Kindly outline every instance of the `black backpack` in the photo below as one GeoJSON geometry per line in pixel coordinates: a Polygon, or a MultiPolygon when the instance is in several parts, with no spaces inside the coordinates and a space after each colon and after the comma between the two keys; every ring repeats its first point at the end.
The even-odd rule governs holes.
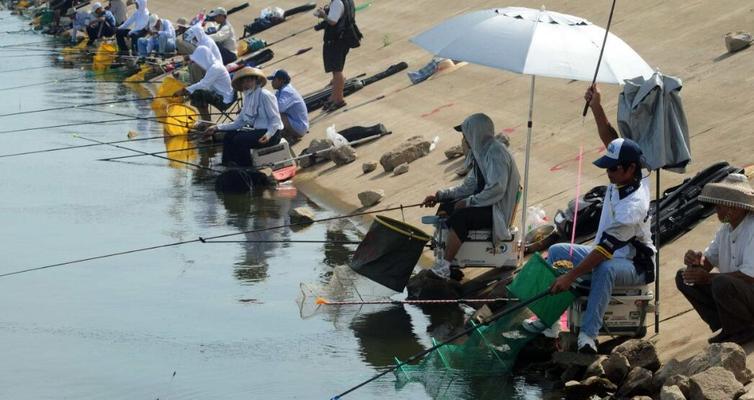
{"type": "MultiPolygon", "coordinates": [[[[603,202],[607,186],[596,186],[579,198],[579,204],[576,225],[576,242],[579,243],[592,239],[595,235],[599,225],[603,202]]],[[[573,225],[576,205],[575,200],[571,200],[565,210],[558,210],[555,216],[554,220],[559,236],[562,241],[570,241],[573,233],[573,225]]]]}

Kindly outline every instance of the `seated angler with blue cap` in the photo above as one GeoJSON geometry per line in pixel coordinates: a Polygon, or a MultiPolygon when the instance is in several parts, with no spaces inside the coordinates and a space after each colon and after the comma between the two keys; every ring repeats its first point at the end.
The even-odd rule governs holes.
{"type": "MultiPolygon", "coordinates": [[[[600,93],[595,85],[587,90],[585,97],[594,115],[600,137],[607,148],[606,155],[594,161],[594,165],[605,170],[610,181],[604,201],[594,245],[573,245],[572,255],[569,244],[558,244],[551,246],[548,252],[548,261],[553,264],[559,261],[569,261],[573,263],[573,269],[558,278],[551,287],[552,293],[559,293],[570,289],[572,284],[579,278],[591,273],[591,281],[587,305],[578,339],[578,348],[580,352],[596,353],[596,339],[603,322],[603,317],[615,286],[638,286],[654,281],[654,249],[650,230],[651,219],[649,215],[650,196],[649,183],[646,177],[642,178],[642,151],[634,141],[618,137],[616,130],[610,125],[600,102],[600,93]]],[[[527,320],[523,326],[531,331],[534,324],[527,320]]]]}
{"type": "Polygon", "coordinates": [[[288,143],[292,145],[301,140],[303,136],[308,133],[309,127],[308,111],[304,99],[296,89],[291,85],[291,78],[287,71],[281,69],[276,71],[273,76],[268,77],[275,92],[278,104],[280,114],[284,127],[281,133],[288,143]]]}

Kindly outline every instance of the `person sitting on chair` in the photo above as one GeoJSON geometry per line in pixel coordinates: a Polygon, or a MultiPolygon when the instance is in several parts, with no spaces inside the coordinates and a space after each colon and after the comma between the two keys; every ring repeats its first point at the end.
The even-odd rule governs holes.
{"type": "Polygon", "coordinates": [[[215,58],[208,47],[200,46],[195,49],[190,58],[193,62],[205,71],[205,75],[200,81],[177,92],[175,96],[185,95],[189,95],[192,105],[197,108],[204,123],[210,123],[209,105],[213,106],[219,110],[223,111],[227,110],[236,99],[236,94],[231,85],[231,81],[229,73],[220,60],[215,58]]]}
{"type": "Polygon", "coordinates": [[[216,31],[208,35],[212,40],[216,42],[221,54],[223,62],[226,65],[237,60],[237,44],[235,32],[227,17],[227,11],[222,7],[217,7],[209,12],[207,16],[207,20],[216,22],[218,26],[216,31]]]}
{"type": "Polygon", "coordinates": [[[754,191],[750,185],[746,176],[741,174],[731,174],[719,183],[712,183],[705,185],[698,200],[714,204],[718,219],[723,223],[712,241],[704,252],[688,250],[684,258],[684,264],[688,267],[678,271],[676,278],[676,286],[687,299],[713,332],[720,329],[721,331],[707,340],[711,343],[732,342],[742,345],[754,339],[754,191]],[[711,272],[716,267],[718,272],[711,272]]]}
{"type": "MultiPolygon", "coordinates": [[[[574,266],[569,272],[558,277],[551,287],[552,294],[569,290],[577,278],[592,273],[587,304],[577,342],[578,352],[597,353],[596,340],[603,323],[603,317],[610,300],[613,287],[643,285],[654,281],[654,248],[650,232],[651,220],[649,215],[650,193],[647,178],[642,178],[642,152],[636,143],[628,139],[618,138],[618,134],[610,124],[600,102],[601,97],[596,85],[587,90],[585,97],[591,107],[598,129],[599,136],[607,148],[607,154],[592,163],[598,167],[605,169],[610,182],[604,200],[594,246],[561,244],[552,245],[547,253],[550,265],[569,260],[574,266]]],[[[528,320],[523,324],[526,329],[528,320]]]]}
{"type": "Polygon", "coordinates": [[[450,266],[467,235],[469,230],[493,229],[493,243],[512,239],[509,223],[515,211],[520,184],[520,175],[514,160],[508,150],[500,141],[496,140],[493,121],[486,115],[479,113],[468,117],[455,129],[462,133],[473,154],[473,169],[466,177],[461,185],[446,189],[440,190],[424,199],[423,206],[430,207],[440,203],[438,214],[449,214],[447,222],[449,230],[444,259],[436,260],[431,272],[444,279],[450,278],[450,266]]]}
{"type": "Polygon", "coordinates": [[[88,41],[86,45],[92,46],[96,40],[105,37],[112,37],[115,33],[116,19],[112,13],[104,8],[101,3],[97,2],[92,5],[91,20],[87,28],[88,41]]]}
{"type": "Polygon", "coordinates": [[[232,165],[232,163],[244,167],[252,165],[250,150],[275,145],[280,142],[283,126],[275,97],[272,93],[263,88],[267,81],[266,75],[259,69],[245,66],[234,74],[233,87],[243,93],[243,107],[241,111],[233,122],[208,128],[205,132],[205,137],[213,136],[216,131],[224,131],[222,165],[232,165]]]}
{"type": "Polygon", "coordinates": [[[138,54],[140,58],[144,58],[148,56],[156,50],[158,54],[163,57],[175,52],[176,46],[176,33],[171,22],[167,19],[162,19],[156,14],[150,15],[148,27],[149,33],[147,36],[138,39],[137,45],[138,49],[138,54]]]}
{"type": "Polygon", "coordinates": [[[300,94],[292,85],[290,76],[286,71],[281,69],[276,71],[273,76],[268,77],[275,92],[282,121],[285,127],[282,133],[283,137],[292,145],[300,141],[304,135],[308,134],[309,125],[308,114],[305,102],[300,94]]]}
{"type": "Polygon", "coordinates": [[[128,54],[129,48],[125,40],[127,36],[131,41],[131,48],[135,54],[138,39],[146,35],[148,31],[149,15],[149,11],[147,8],[147,0],[135,0],[137,10],[116,29],[116,38],[119,50],[121,54],[128,54]]]}

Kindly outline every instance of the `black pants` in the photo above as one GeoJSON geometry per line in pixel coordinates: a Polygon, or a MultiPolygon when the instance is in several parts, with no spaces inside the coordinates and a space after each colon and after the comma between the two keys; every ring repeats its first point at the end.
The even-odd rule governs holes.
{"type": "Polygon", "coordinates": [[[252,163],[250,150],[260,148],[277,145],[280,141],[281,137],[280,131],[276,132],[267,143],[261,144],[258,140],[265,135],[266,130],[262,129],[248,131],[226,131],[223,142],[222,164],[227,165],[231,162],[235,163],[239,166],[252,166],[252,163]]]}
{"type": "Polygon", "coordinates": [[[97,25],[93,26],[88,26],[86,30],[88,37],[88,45],[92,45],[96,39],[103,37],[112,37],[115,33],[115,28],[103,21],[100,21],[97,25]]]}
{"type": "Polygon", "coordinates": [[[133,31],[129,29],[117,29],[115,34],[118,47],[121,52],[127,52],[129,48],[125,41],[125,37],[129,37],[131,41],[131,48],[135,54],[137,50],[137,43],[138,39],[146,35],[147,31],[145,30],[133,31]]]}
{"type": "Polygon", "coordinates": [[[676,285],[679,291],[684,295],[701,317],[708,325],[713,332],[720,329],[729,334],[734,334],[744,330],[754,329],[754,284],[747,283],[743,279],[726,274],[716,275],[708,285],[701,285],[697,284],[692,286],[686,285],[683,281],[682,270],[679,270],[676,276],[676,285]]]}
{"type": "Polygon", "coordinates": [[[448,215],[447,224],[457,235],[462,242],[467,240],[469,230],[476,230],[489,229],[493,227],[492,214],[492,206],[480,207],[466,207],[459,210],[454,210],[455,202],[441,202],[437,214],[444,213],[448,215]]]}
{"type": "Polygon", "coordinates": [[[237,55],[232,52],[229,50],[221,46],[218,46],[219,50],[221,54],[223,64],[226,65],[231,63],[237,60],[237,55]]]}

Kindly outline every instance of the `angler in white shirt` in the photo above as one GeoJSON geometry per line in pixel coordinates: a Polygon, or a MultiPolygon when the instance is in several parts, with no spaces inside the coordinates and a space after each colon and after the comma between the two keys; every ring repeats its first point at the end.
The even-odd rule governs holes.
{"type": "Polygon", "coordinates": [[[146,57],[155,50],[161,56],[165,56],[176,51],[176,33],[171,22],[167,19],[160,19],[158,15],[152,13],[149,20],[149,35],[138,39],[138,51],[140,57],[146,57]]]}
{"type": "Polygon", "coordinates": [[[131,44],[130,48],[135,54],[137,50],[137,43],[138,39],[144,36],[148,33],[149,15],[149,11],[147,7],[147,0],[136,0],[136,11],[125,21],[118,28],[116,32],[116,38],[119,50],[122,54],[128,54],[129,48],[125,40],[126,37],[130,38],[131,44]]]}
{"type": "Polygon", "coordinates": [[[220,60],[215,58],[207,47],[203,46],[199,46],[190,57],[192,61],[205,71],[204,77],[198,82],[186,88],[176,92],[176,95],[189,95],[192,105],[198,109],[203,120],[206,123],[210,121],[209,104],[222,111],[226,110],[236,101],[236,95],[231,85],[229,73],[220,60]]]}
{"type": "Polygon", "coordinates": [[[222,165],[252,166],[252,162],[250,153],[251,149],[277,145],[281,139],[281,131],[284,127],[280,115],[276,97],[270,92],[264,88],[267,82],[266,76],[259,68],[245,67],[235,73],[233,79],[233,87],[237,90],[243,92],[243,107],[241,111],[233,122],[208,128],[205,132],[205,137],[209,137],[218,131],[224,131],[222,165]]]}
{"type": "Polygon", "coordinates": [[[209,12],[207,18],[210,21],[214,21],[219,25],[216,31],[208,35],[217,45],[221,54],[223,62],[226,65],[237,60],[237,41],[235,32],[233,27],[227,19],[227,12],[225,8],[221,7],[217,7],[209,12]]]}

